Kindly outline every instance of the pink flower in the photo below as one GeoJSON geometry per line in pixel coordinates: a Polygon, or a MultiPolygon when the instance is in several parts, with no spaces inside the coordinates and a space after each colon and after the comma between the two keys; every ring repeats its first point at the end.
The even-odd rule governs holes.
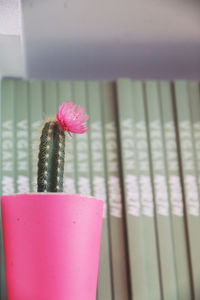
{"type": "Polygon", "coordinates": [[[59,110],[56,116],[57,123],[59,124],[64,131],[68,131],[68,132],[71,137],[71,133],[79,133],[81,134],[89,130],[85,124],[84,124],[88,119],[88,115],[83,115],[83,113],[84,109],[79,106],[76,110],[76,104],[73,104],[73,102],[65,102],[59,106],[59,110]]]}

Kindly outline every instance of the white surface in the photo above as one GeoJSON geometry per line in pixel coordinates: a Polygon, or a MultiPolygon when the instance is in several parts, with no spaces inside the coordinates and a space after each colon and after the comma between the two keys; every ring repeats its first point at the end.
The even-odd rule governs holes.
{"type": "Polygon", "coordinates": [[[39,1],[23,0],[23,8],[27,73],[28,77],[83,79],[102,78],[106,79],[127,76],[138,78],[200,78],[200,2],[183,0],[103,0],[43,0],[39,1]]]}
{"type": "MultiPolygon", "coordinates": [[[[131,77],[140,79],[153,78],[171,79],[175,78],[200,79],[200,2],[196,0],[86,0],[21,0],[23,11],[23,41],[18,57],[22,57],[21,63],[23,64],[23,56],[26,62],[26,74],[29,78],[78,79],[92,79],[96,78],[111,79],[118,77],[131,77]]],[[[16,9],[17,0],[0,0],[1,15],[3,11],[13,8],[13,20],[7,28],[7,35],[15,31],[21,34],[19,15],[16,9]]],[[[0,26],[5,23],[6,17],[0,21],[0,26]]],[[[6,26],[0,32],[5,34],[6,26]]],[[[19,64],[15,69],[20,69],[19,64]]],[[[0,74],[2,68],[0,64],[0,74]]]]}
{"type": "Polygon", "coordinates": [[[82,40],[88,40],[109,41],[114,40],[126,42],[135,41],[145,42],[148,41],[178,41],[198,41],[200,37],[200,5],[199,1],[189,0],[170,0],[166,1],[158,0],[96,0],[42,0],[38,1],[28,0],[24,0],[23,2],[25,21],[25,27],[30,34],[30,39],[37,39],[39,38],[47,40],[58,39],[64,39],[69,41],[82,40]]]}
{"type": "Polygon", "coordinates": [[[24,76],[24,60],[22,52],[21,35],[21,16],[20,11],[19,0],[0,0],[0,73],[2,77],[20,77],[24,76]]]}
{"type": "Polygon", "coordinates": [[[19,0],[0,0],[0,34],[9,35],[20,35],[21,33],[21,22],[20,17],[19,0]]]}

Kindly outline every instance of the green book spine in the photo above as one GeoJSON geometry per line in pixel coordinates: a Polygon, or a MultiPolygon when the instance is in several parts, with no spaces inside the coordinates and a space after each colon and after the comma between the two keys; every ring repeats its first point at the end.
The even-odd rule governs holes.
{"type": "Polygon", "coordinates": [[[3,195],[10,194],[15,194],[15,175],[14,177],[15,172],[14,151],[15,146],[14,139],[14,80],[2,80],[2,90],[1,95],[2,99],[1,108],[1,131],[2,163],[2,170],[1,168],[2,173],[1,190],[3,195]]]}
{"type": "Polygon", "coordinates": [[[30,178],[30,173],[29,164],[30,160],[29,153],[29,136],[28,113],[28,93],[27,82],[22,80],[15,80],[15,100],[15,120],[16,142],[16,158],[15,156],[17,175],[16,173],[17,181],[16,179],[17,188],[17,193],[25,193],[30,192],[31,185],[30,178]]]}
{"type": "Polygon", "coordinates": [[[0,195],[2,195],[2,185],[1,187],[2,181],[2,80],[0,76],[0,195]]]}
{"type": "Polygon", "coordinates": [[[166,166],[164,150],[163,139],[161,124],[161,113],[160,109],[158,85],[155,81],[145,83],[147,113],[148,117],[149,141],[151,156],[152,175],[154,195],[155,199],[157,227],[160,258],[160,262],[162,282],[162,287],[163,299],[178,299],[177,290],[176,272],[175,265],[174,244],[172,232],[172,227],[170,206],[166,172],[166,166]]]}
{"type": "Polygon", "coordinates": [[[198,175],[197,180],[198,178],[198,184],[200,184],[200,94],[199,83],[197,82],[190,82],[188,83],[189,87],[189,93],[190,101],[189,99],[190,104],[191,118],[192,123],[192,127],[194,142],[194,147],[196,163],[198,175]]]}
{"type": "Polygon", "coordinates": [[[187,221],[189,240],[189,246],[191,258],[194,299],[200,299],[200,287],[199,283],[200,273],[200,228],[199,205],[199,195],[196,164],[194,146],[194,141],[192,131],[192,126],[190,110],[190,104],[188,84],[186,81],[175,81],[175,93],[176,101],[177,119],[178,133],[180,146],[181,166],[182,169],[183,187],[186,205],[186,211],[187,221]]]}
{"type": "Polygon", "coordinates": [[[120,139],[121,155],[123,179],[123,186],[125,205],[125,210],[127,230],[129,267],[131,288],[131,299],[148,299],[147,283],[146,281],[145,262],[144,247],[143,232],[141,212],[141,207],[139,193],[138,176],[135,137],[134,119],[133,100],[132,85],[130,80],[126,79],[121,79],[117,81],[117,85],[119,125],[120,139]]]}
{"type": "Polygon", "coordinates": [[[159,258],[158,244],[156,232],[155,215],[155,209],[153,199],[151,180],[150,164],[149,163],[150,159],[149,155],[148,146],[147,129],[145,119],[144,96],[143,83],[138,81],[132,82],[132,96],[134,121],[135,139],[135,147],[137,162],[137,167],[139,186],[139,195],[141,208],[141,212],[143,227],[144,248],[145,262],[146,282],[148,294],[147,299],[161,299],[160,279],[159,258]]]}
{"type": "Polygon", "coordinates": [[[30,134],[29,135],[31,139],[30,143],[31,143],[30,151],[31,161],[31,170],[32,174],[31,179],[31,192],[37,192],[37,167],[39,146],[40,136],[40,130],[42,125],[43,113],[43,104],[42,99],[43,95],[42,90],[42,82],[40,81],[30,81],[28,85],[29,97],[29,110],[30,122],[29,126],[30,130],[30,134]]]}
{"type": "Polygon", "coordinates": [[[112,294],[111,269],[110,249],[109,240],[109,235],[107,203],[106,191],[105,170],[104,161],[105,163],[105,156],[103,138],[102,106],[101,91],[101,86],[99,82],[94,81],[90,81],[87,85],[88,95],[87,100],[88,98],[89,124],[89,133],[91,148],[91,162],[92,184],[92,194],[98,199],[104,200],[103,219],[102,226],[101,243],[100,256],[98,278],[98,287],[97,294],[99,300],[104,299],[109,300],[113,299],[112,294]]]}
{"type": "MultiPolygon", "coordinates": [[[[92,192],[91,190],[92,184],[92,177],[91,170],[90,155],[91,157],[90,148],[90,141],[88,132],[82,134],[78,134],[73,136],[74,141],[75,157],[74,155],[75,161],[75,176],[76,180],[75,183],[76,193],[87,196],[91,196],[92,192]]],[[[79,105],[84,108],[84,114],[88,114],[87,99],[87,90],[85,81],[77,81],[72,83],[72,89],[73,101],[79,105]]]]}
{"type": "Polygon", "coordinates": [[[159,87],[160,91],[160,95],[162,115],[163,132],[165,148],[165,152],[167,164],[167,175],[169,191],[171,206],[172,222],[172,226],[174,237],[175,264],[176,266],[177,275],[178,293],[179,299],[184,300],[191,299],[192,295],[191,294],[190,269],[189,263],[189,254],[187,248],[187,240],[185,223],[184,218],[183,200],[180,177],[180,173],[178,161],[178,153],[176,137],[176,130],[174,120],[174,115],[173,111],[172,100],[171,87],[169,82],[160,82],[159,87]]]}
{"type": "Polygon", "coordinates": [[[52,118],[55,120],[58,109],[58,93],[57,82],[55,81],[44,81],[43,84],[43,109],[45,118],[52,118]]]}
{"type": "MultiPolygon", "coordinates": [[[[74,135],[75,142],[75,146],[76,152],[75,150],[76,172],[76,191],[81,194],[87,196],[91,196],[91,173],[90,158],[89,137],[88,132],[85,132],[87,133],[74,135]]],[[[74,101],[75,102],[79,105],[84,108],[84,114],[88,114],[87,101],[87,94],[86,83],[83,81],[75,81],[77,82],[72,82],[72,85],[74,101]]]]}
{"type": "Polygon", "coordinates": [[[0,195],[2,195],[2,80],[0,76],[0,195]]]}
{"type": "MultiPolygon", "coordinates": [[[[75,171],[75,140],[74,136],[70,137],[67,133],[66,135],[66,148],[65,160],[64,177],[64,181],[63,188],[64,192],[72,194],[76,192],[75,180],[76,182],[75,171]]],[[[58,84],[58,96],[59,104],[61,104],[64,102],[74,102],[73,100],[72,89],[72,85],[70,81],[59,81],[58,84]]]]}
{"type": "Polygon", "coordinates": [[[118,300],[122,299],[124,300],[129,299],[128,275],[125,231],[125,223],[123,209],[124,209],[122,199],[120,166],[118,142],[117,121],[117,113],[115,93],[115,87],[113,83],[109,82],[103,82],[102,85],[103,118],[104,122],[104,136],[106,159],[106,170],[107,192],[109,207],[110,228],[111,236],[110,234],[111,242],[111,250],[113,285],[114,299],[118,300]]]}
{"type": "MultiPolygon", "coordinates": [[[[5,263],[4,258],[3,239],[2,225],[1,216],[1,208],[0,210],[0,297],[2,300],[3,296],[6,300],[6,291],[5,287],[4,287],[6,283],[5,280],[5,263]]],[[[2,195],[2,168],[3,156],[2,137],[3,128],[2,115],[3,115],[2,112],[2,81],[0,77],[0,195],[2,195]]]]}
{"type": "MultiPolygon", "coordinates": [[[[14,134],[14,106],[15,84],[13,80],[2,80],[1,85],[2,83],[1,98],[1,171],[2,175],[1,182],[1,195],[12,194],[16,193],[15,185],[16,175],[15,171],[14,152],[15,147],[14,134]]],[[[0,258],[0,292],[1,299],[7,299],[6,292],[5,264],[4,259],[3,238],[2,227],[2,222],[1,225],[1,240],[0,249],[1,253],[0,258]]]]}

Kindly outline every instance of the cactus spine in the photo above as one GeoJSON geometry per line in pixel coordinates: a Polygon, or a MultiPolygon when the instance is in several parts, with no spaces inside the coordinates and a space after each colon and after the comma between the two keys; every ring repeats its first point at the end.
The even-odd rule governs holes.
{"type": "Polygon", "coordinates": [[[38,176],[37,183],[38,187],[37,192],[63,192],[63,179],[64,167],[65,145],[65,133],[56,121],[51,122],[46,122],[43,128],[40,140],[39,152],[38,169],[38,176]]]}

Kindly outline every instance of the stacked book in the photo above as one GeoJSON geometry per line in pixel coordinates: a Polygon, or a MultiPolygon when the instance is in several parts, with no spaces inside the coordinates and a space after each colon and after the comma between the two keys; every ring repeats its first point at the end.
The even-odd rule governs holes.
{"type": "MultiPolygon", "coordinates": [[[[64,192],[91,195],[104,200],[103,222],[97,293],[97,300],[181,300],[200,299],[200,212],[199,208],[200,198],[200,94],[199,83],[183,81],[168,82],[164,81],[150,81],[144,82],[127,79],[120,79],[115,82],[101,81],[31,81],[5,79],[0,82],[1,119],[0,117],[1,150],[0,169],[1,173],[0,190],[1,194],[37,192],[37,153],[42,123],[47,119],[54,118],[60,104],[66,101],[73,101],[85,108],[85,112],[89,114],[89,130],[86,134],[68,137],[67,143],[64,188],[64,192]]],[[[4,264],[2,227],[0,233],[0,300],[6,300],[6,288],[4,264]]]]}

